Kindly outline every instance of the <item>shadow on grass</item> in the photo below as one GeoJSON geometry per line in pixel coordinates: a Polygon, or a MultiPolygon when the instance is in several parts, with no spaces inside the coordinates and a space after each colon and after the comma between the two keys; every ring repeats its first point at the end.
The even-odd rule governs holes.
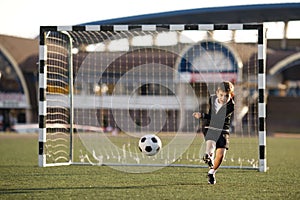
{"type": "MultiPolygon", "coordinates": [[[[149,187],[161,187],[170,186],[170,184],[156,184],[158,185],[144,185],[136,186],[138,185],[126,186],[96,186],[76,187],[65,187],[45,188],[32,188],[6,189],[0,189],[0,195],[11,194],[26,194],[36,192],[56,191],[67,190],[113,190],[119,189],[119,190],[137,189],[141,190],[145,189],[149,189],[149,187]]],[[[199,184],[195,184],[180,183],[176,184],[171,184],[171,185],[175,186],[182,185],[190,186],[201,185],[199,182],[199,184]]]]}

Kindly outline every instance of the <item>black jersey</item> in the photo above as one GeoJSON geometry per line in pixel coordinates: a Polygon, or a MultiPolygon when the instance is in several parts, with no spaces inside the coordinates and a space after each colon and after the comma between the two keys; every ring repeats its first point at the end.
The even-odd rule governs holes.
{"type": "Polygon", "coordinates": [[[229,131],[232,115],[234,111],[234,101],[231,97],[230,99],[226,104],[222,105],[220,109],[217,111],[215,108],[214,104],[217,98],[217,96],[216,95],[212,95],[210,98],[209,103],[209,112],[207,113],[202,113],[202,118],[205,119],[206,119],[205,128],[214,130],[220,130],[223,132],[228,132],[229,134],[229,131]]]}

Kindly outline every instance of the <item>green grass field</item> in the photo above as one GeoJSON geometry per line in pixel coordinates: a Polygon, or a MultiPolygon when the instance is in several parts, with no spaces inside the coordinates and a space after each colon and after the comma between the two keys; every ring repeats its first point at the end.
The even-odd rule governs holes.
{"type": "Polygon", "coordinates": [[[207,169],[201,168],[183,168],[167,167],[154,172],[143,174],[131,174],[115,170],[109,167],[89,166],[70,166],[41,168],[37,166],[38,159],[37,154],[38,146],[37,135],[29,136],[16,136],[5,134],[0,134],[0,199],[223,199],[300,199],[300,139],[290,138],[273,138],[269,137],[267,140],[267,160],[269,168],[268,172],[262,173],[252,170],[230,169],[220,169],[217,174],[217,185],[208,185],[206,178],[207,169]]]}

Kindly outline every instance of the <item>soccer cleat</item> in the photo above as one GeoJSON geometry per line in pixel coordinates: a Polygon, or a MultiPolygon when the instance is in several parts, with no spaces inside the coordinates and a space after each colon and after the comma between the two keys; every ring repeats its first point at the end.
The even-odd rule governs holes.
{"type": "Polygon", "coordinates": [[[211,170],[213,167],[213,163],[211,157],[207,154],[206,153],[203,157],[204,162],[209,165],[208,166],[211,170]]]}
{"type": "Polygon", "coordinates": [[[216,183],[216,179],[214,174],[209,174],[208,172],[208,184],[215,184],[216,183]]]}

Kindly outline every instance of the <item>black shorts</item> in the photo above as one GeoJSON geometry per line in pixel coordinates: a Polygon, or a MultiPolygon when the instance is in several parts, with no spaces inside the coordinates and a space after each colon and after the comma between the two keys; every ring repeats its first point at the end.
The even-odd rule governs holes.
{"type": "Polygon", "coordinates": [[[207,131],[207,128],[204,132],[205,138],[205,140],[212,140],[216,142],[216,148],[225,148],[227,151],[229,148],[229,133],[224,131],[222,131],[222,132],[209,129],[207,131]]]}
{"type": "Polygon", "coordinates": [[[216,144],[216,149],[221,148],[225,148],[227,151],[229,148],[229,135],[228,133],[225,133],[221,134],[216,144]]]}

